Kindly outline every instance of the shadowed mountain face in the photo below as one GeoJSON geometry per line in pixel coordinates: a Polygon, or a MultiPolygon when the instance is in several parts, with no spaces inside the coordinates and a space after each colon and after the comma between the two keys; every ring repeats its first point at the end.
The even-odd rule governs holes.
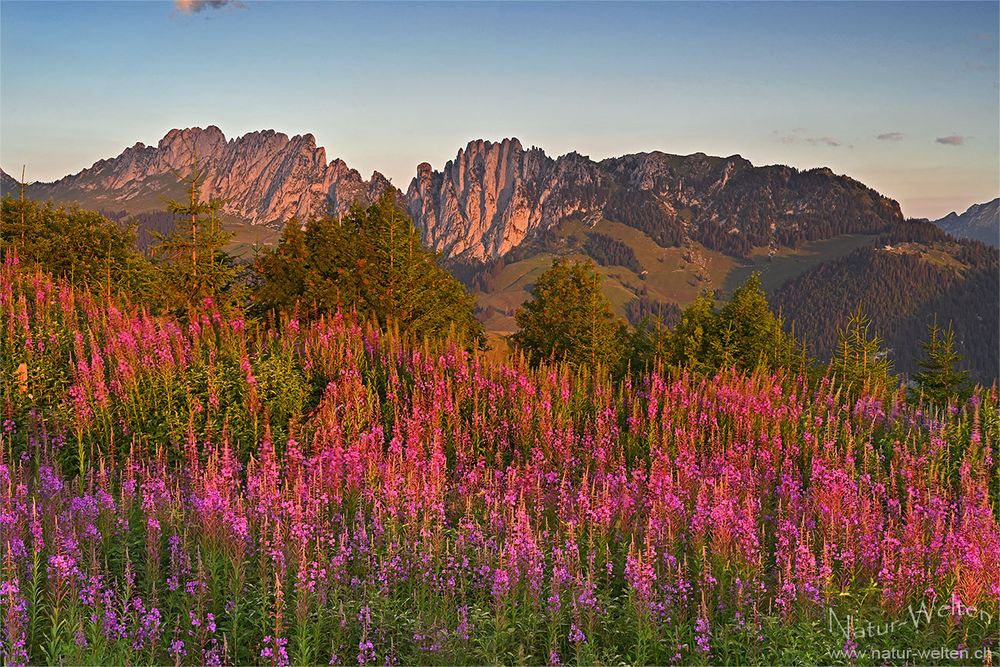
{"type": "Polygon", "coordinates": [[[970,206],[964,213],[960,214],[953,212],[941,219],[934,221],[934,224],[955,237],[977,240],[995,246],[1000,246],[1000,197],[989,202],[970,206]]]}
{"type": "Polygon", "coordinates": [[[844,257],[827,261],[786,282],[777,290],[774,301],[813,353],[825,360],[835,353],[839,331],[847,322],[852,311],[859,306],[871,318],[877,331],[884,338],[898,372],[913,373],[922,354],[919,343],[927,337],[927,326],[936,319],[943,326],[954,326],[956,347],[965,358],[964,364],[979,382],[990,383],[1000,378],[1000,256],[996,247],[974,241],[953,239],[926,221],[910,221],[892,228],[875,242],[860,248],[844,257]]]}
{"type": "Polygon", "coordinates": [[[17,197],[20,187],[19,182],[14,178],[1,170],[0,171],[0,191],[4,194],[10,194],[17,197]]]}
{"type": "MultiPolygon", "coordinates": [[[[795,247],[802,242],[849,233],[874,233],[902,219],[898,205],[856,181],[823,168],[804,172],[782,166],[755,167],[741,157],[678,156],[657,152],[635,154],[596,162],[575,152],[553,159],[537,148],[525,150],[516,138],[498,142],[472,141],[439,171],[422,162],[405,195],[393,189],[430,246],[450,258],[477,261],[495,260],[573,216],[591,220],[608,219],[642,231],[662,247],[675,247],[689,240],[734,257],[746,257],[754,246],[795,247]]],[[[136,144],[115,158],[99,161],[88,169],[55,182],[30,184],[27,195],[35,199],[78,203],[89,208],[135,212],[162,209],[162,200],[180,193],[179,178],[188,175],[195,160],[204,179],[200,196],[225,200],[223,212],[254,224],[282,224],[293,217],[302,220],[316,215],[341,215],[352,202],[369,203],[393,186],[376,171],[368,181],[339,159],[326,163],[326,153],[309,134],[291,137],[268,130],[228,140],[217,127],[171,130],[155,147],[136,144]]],[[[16,181],[4,174],[3,191],[16,191],[16,181]]]]}

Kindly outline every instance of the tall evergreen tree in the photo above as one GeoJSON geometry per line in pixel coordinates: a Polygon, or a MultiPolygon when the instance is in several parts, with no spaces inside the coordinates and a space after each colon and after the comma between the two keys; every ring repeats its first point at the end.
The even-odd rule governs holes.
{"type": "Polygon", "coordinates": [[[721,368],[734,368],[745,371],[761,366],[765,368],[798,368],[805,360],[793,337],[784,332],[781,319],[771,311],[760,283],[758,274],[754,273],[734,291],[732,298],[721,310],[717,310],[713,296],[707,292],[702,294],[682,313],[680,321],[671,334],[668,357],[670,364],[709,374],[721,368]]]}
{"type": "Polygon", "coordinates": [[[846,326],[840,330],[837,353],[833,360],[833,370],[841,385],[849,391],[876,390],[887,388],[892,384],[892,365],[887,351],[883,347],[883,341],[873,329],[871,320],[859,306],[851,316],[846,326]]]}
{"type": "Polygon", "coordinates": [[[742,370],[750,370],[758,366],[769,368],[797,366],[801,361],[801,355],[794,340],[783,331],[782,322],[771,310],[761,284],[759,274],[755,272],[734,291],[731,299],[721,310],[717,329],[715,361],[721,366],[732,365],[742,370]]]}
{"type": "Polygon", "coordinates": [[[710,349],[717,325],[715,300],[712,294],[708,290],[697,297],[694,302],[683,311],[679,322],[670,334],[667,359],[674,366],[683,366],[696,371],[705,371],[711,369],[710,349]]]}
{"type": "Polygon", "coordinates": [[[634,373],[642,373],[652,368],[657,361],[665,359],[669,348],[670,340],[670,330],[665,327],[660,318],[646,316],[639,321],[631,332],[627,332],[621,339],[623,348],[617,374],[622,377],[628,370],[634,373]]]}
{"type": "Polygon", "coordinates": [[[960,370],[958,366],[963,357],[954,348],[954,330],[950,323],[947,329],[940,328],[936,316],[928,329],[928,339],[920,344],[924,352],[924,357],[918,361],[920,371],[914,374],[913,379],[917,385],[915,393],[938,405],[945,405],[950,399],[961,396],[967,388],[970,372],[966,370],[960,370]]]}
{"type": "Polygon", "coordinates": [[[613,314],[610,304],[601,289],[601,278],[591,262],[572,262],[556,259],[535,284],[533,297],[518,310],[515,316],[520,330],[510,338],[514,347],[522,351],[533,364],[548,359],[567,362],[574,366],[614,368],[619,362],[625,325],[613,314]]]}
{"type": "Polygon", "coordinates": [[[309,253],[306,243],[306,235],[299,221],[293,218],[285,224],[278,244],[272,251],[264,253],[257,258],[257,273],[262,277],[254,295],[256,301],[266,303],[273,307],[287,307],[293,305],[294,299],[300,297],[306,289],[309,253]]]}
{"type": "Polygon", "coordinates": [[[205,299],[224,301],[234,289],[238,270],[233,259],[223,249],[233,236],[222,229],[218,214],[223,202],[218,200],[200,201],[199,189],[202,182],[195,162],[190,176],[182,180],[187,184],[188,200],[184,202],[167,201],[167,210],[186,221],[152,248],[160,273],[161,295],[167,308],[179,313],[201,306],[205,299]]]}

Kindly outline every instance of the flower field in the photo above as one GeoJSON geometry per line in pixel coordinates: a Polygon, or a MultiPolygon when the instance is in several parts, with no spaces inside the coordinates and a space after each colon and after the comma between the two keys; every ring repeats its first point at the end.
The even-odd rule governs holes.
{"type": "Polygon", "coordinates": [[[712,378],[665,370],[616,382],[560,366],[531,367],[448,344],[412,344],[345,315],[306,323],[245,321],[206,304],[203,315],[186,323],[150,316],[139,306],[90,294],[19,266],[10,256],[0,271],[0,504],[2,659],[5,664],[410,664],[503,663],[756,664],[883,662],[864,651],[900,647],[966,649],[971,663],[977,650],[997,647],[1000,552],[997,390],[979,388],[965,403],[940,411],[906,403],[902,391],[848,397],[831,378],[725,371],[712,378]]]}

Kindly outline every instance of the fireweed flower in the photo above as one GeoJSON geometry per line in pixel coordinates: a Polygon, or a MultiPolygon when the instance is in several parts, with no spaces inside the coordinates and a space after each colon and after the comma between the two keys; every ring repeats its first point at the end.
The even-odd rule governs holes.
{"type": "MultiPolygon", "coordinates": [[[[881,612],[895,615],[913,601],[950,600],[993,610],[1000,592],[1000,531],[992,506],[995,391],[979,390],[956,412],[921,413],[892,396],[848,397],[827,379],[816,384],[794,375],[722,372],[709,380],[690,373],[635,375],[621,386],[552,367],[532,369],[515,360],[495,361],[453,345],[419,348],[343,314],[272,330],[235,319],[224,323],[214,303],[189,326],[65,289],[61,283],[0,268],[0,301],[12,316],[0,322],[0,346],[33,357],[52,378],[53,411],[38,398],[6,407],[0,432],[0,631],[4,662],[22,663],[42,655],[37,632],[30,648],[24,582],[35,575],[43,601],[60,594],[79,610],[83,626],[67,627],[62,640],[106,647],[108,660],[286,663],[297,651],[295,639],[320,617],[328,624],[330,662],[389,663],[433,652],[453,661],[481,662],[478,619],[512,612],[561,630],[534,651],[556,665],[567,643],[625,654],[603,622],[609,617],[679,629],[693,644],[677,647],[673,662],[710,659],[713,640],[732,628],[759,639],[766,620],[791,625],[814,617],[829,601],[870,589],[881,612]],[[374,600],[402,606],[403,627],[373,627],[374,600]],[[77,444],[84,444],[84,471],[79,471],[77,444]]],[[[653,660],[668,662],[675,651],[673,639],[656,647],[653,660]]],[[[965,616],[951,620],[962,634],[971,626],[965,616]]]]}
{"type": "Polygon", "coordinates": [[[187,655],[184,641],[180,639],[176,639],[171,642],[168,653],[177,660],[179,660],[187,655]]]}
{"type": "Polygon", "coordinates": [[[265,636],[263,643],[263,647],[260,652],[260,657],[273,665],[286,666],[290,664],[286,648],[287,644],[287,639],[282,637],[277,637],[265,636]]]}
{"type": "Polygon", "coordinates": [[[695,624],[695,639],[698,651],[707,656],[711,650],[711,633],[709,620],[704,616],[700,614],[695,624]]]}

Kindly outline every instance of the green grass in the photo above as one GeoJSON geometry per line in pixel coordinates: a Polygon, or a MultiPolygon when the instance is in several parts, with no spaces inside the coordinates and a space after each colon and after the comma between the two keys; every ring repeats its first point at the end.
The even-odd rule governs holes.
{"type": "Polygon", "coordinates": [[[234,234],[234,235],[225,249],[233,255],[242,259],[253,259],[256,246],[270,246],[276,244],[280,236],[280,232],[268,226],[252,224],[235,217],[235,216],[223,216],[223,229],[234,234]]]}

